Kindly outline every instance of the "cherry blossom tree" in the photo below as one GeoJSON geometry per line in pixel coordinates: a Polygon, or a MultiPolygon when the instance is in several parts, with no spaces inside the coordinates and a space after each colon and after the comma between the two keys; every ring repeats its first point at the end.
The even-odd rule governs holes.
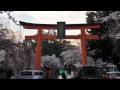
{"type": "MultiPolygon", "coordinates": [[[[80,67],[82,63],[81,51],[79,47],[74,48],[76,47],[72,48],[74,49],[70,49],[62,53],[61,54],[62,57],[64,61],[64,66],[66,67],[70,67],[75,66],[76,67],[80,67]]],[[[87,58],[87,64],[94,65],[95,64],[92,58],[88,57],[87,58]]]]}
{"type": "Polygon", "coordinates": [[[119,66],[120,60],[119,61],[120,57],[120,47],[119,49],[120,45],[120,11],[116,11],[110,14],[109,15],[109,16],[101,18],[94,19],[97,21],[95,22],[99,22],[103,24],[101,25],[104,25],[107,29],[106,33],[101,36],[102,38],[107,37],[109,37],[110,38],[112,43],[111,43],[113,47],[111,48],[113,53],[111,57],[112,64],[113,62],[116,66],[117,65],[119,72],[120,70],[120,64],[119,66]]]}
{"type": "Polygon", "coordinates": [[[54,54],[51,56],[46,55],[48,56],[42,56],[42,67],[45,68],[43,67],[52,68],[61,68],[62,66],[59,58],[57,58],[54,54]]]}
{"type": "Polygon", "coordinates": [[[108,27],[108,31],[106,32],[107,33],[102,36],[109,36],[111,38],[116,39],[114,40],[120,39],[120,11],[116,11],[112,13],[108,16],[101,18],[95,18],[95,21],[98,22],[103,23],[103,26],[105,23],[106,27],[107,29],[108,27]]]}
{"type": "Polygon", "coordinates": [[[15,75],[16,74],[17,76],[18,72],[20,72],[21,70],[28,69],[34,69],[35,63],[35,55],[33,51],[31,49],[28,44],[23,42],[24,41],[24,37],[22,33],[18,32],[15,32],[9,29],[4,29],[0,30],[0,50],[2,57],[1,55],[0,61],[3,61],[5,65],[4,64],[4,68],[8,69],[11,68],[15,75]]]}

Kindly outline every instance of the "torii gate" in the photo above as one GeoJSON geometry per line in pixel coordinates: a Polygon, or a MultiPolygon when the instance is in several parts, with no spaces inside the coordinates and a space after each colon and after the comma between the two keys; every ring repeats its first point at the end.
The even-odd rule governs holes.
{"type": "MultiPolygon", "coordinates": [[[[38,34],[33,36],[26,36],[25,39],[28,40],[33,40],[31,39],[37,40],[37,44],[36,55],[36,70],[42,69],[41,68],[41,64],[42,48],[42,40],[45,39],[57,39],[57,36],[53,35],[55,36],[51,35],[46,35],[42,34],[42,30],[45,29],[49,29],[56,30],[57,28],[57,24],[41,24],[29,23],[20,21],[20,24],[23,25],[24,28],[27,29],[38,29],[38,34]]],[[[100,23],[96,23],[92,24],[70,24],[64,25],[67,27],[65,28],[71,30],[76,29],[80,29],[81,31],[81,35],[69,35],[65,36],[65,39],[81,39],[82,55],[82,63],[83,65],[87,64],[87,60],[86,45],[86,40],[99,40],[99,39],[98,35],[86,35],[85,33],[85,29],[87,29],[100,28],[100,23]]]]}

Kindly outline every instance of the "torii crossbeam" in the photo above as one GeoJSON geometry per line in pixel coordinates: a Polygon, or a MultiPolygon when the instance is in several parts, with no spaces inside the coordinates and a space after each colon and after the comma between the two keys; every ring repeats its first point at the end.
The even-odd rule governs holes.
{"type": "MultiPolygon", "coordinates": [[[[38,30],[38,34],[34,36],[26,36],[25,38],[26,40],[30,40],[34,39],[37,40],[37,44],[36,55],[36,68],[34,69],[38,70],[41,69],[41,64],[42,48],[42,40],[45,39],[57,39],[57,36],[53,35],[55,36],[51,35],[46,35],[42,34],[42,30],[45,29],[50,29],[55,30],[57,29],[57,25],[55,24],[37,24],[24,22],[20,21],[20,24],[23,25],[24,28],[27,29],[36,29],[38,30]]],[[[101,23],[100,25],[100,23],[97,23],[93,24],[68,24],[66,25],[66,29],[72,30],[77,29],[81,30],[81,35],[69,35],[65,36],[64,40],[65,39],[81,39],[82,55],[82,64],[85,64],[83,65],[87,64],[87,60],[86,45],[86,40],[99,40],[99,39],[98,35],[86,35],[85,33],[85,29],[87,29],[100,28],[101,23]]]]}

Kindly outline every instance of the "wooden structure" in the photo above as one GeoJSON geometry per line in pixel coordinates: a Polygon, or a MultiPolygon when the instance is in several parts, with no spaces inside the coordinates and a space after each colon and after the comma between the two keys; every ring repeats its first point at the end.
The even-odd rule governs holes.
{"type": "MultiPolygon", "coordinates": [[[[37,40],[37,44],[36,55],[36,70],[42,69],[41,68],[41,64],[42,48],[42,40],[45,39],[57,39],[57,36],[53,35],[55,36],[51,35],[46,35],[42,34],[42,30],[44,29],[48,29],[57,30],[57,25],[55,24],[41,24],[29,23],[20,21],[20,24],[23,25],[23,28],[28,29],[36,29],[38,30],[38,34],[34,36],[26,36],[25,39],[28,40],[34,39],[37,40]]],[[[86,45],[86,40],[99,40],[99,39],[98,35],[86,35],[85,33],[85,29],[87,29],[100,28],[100,24],[99,23],[96,23],[92,24],[66,24],[66,29],[73,30],[77,29],[81,30],[81,35],[66,35],[64,39],[81,39],[82,55],[82,64],[87,64],[87,60],[86,45]]]]}

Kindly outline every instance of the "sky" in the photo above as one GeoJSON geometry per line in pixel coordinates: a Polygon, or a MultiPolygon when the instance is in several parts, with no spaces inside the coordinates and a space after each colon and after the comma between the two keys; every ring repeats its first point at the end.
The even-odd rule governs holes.
{"type": "MultiPolygon", "coordinates": [[[[11,15],[18,21],[22,21],[32,23],[47,24],[57,24],[57,22],[62,21],[67,23],[65,24],[81,24],[86,23],[86,19],[85,19],[86,17],[85,12],[87,11],[13,11],[12,13],[11,11],[11,15]]],[[[20,31],[25,35],[33,35],[37,33],[37,30],[25,29],[22,27],[17,26],[11,21],[9,21],[9,28],[15,31],[20,31]]],[[[67,30],[66,33],[68,35],[76,35],[80,34],[80,30],[76,30],[72,31],[74,30],[71,31],[67,30]]],[[[4,14],[0,14],[0,17],[4,17],[7,18],[7,16],[4,12],[4,14]]]]}

